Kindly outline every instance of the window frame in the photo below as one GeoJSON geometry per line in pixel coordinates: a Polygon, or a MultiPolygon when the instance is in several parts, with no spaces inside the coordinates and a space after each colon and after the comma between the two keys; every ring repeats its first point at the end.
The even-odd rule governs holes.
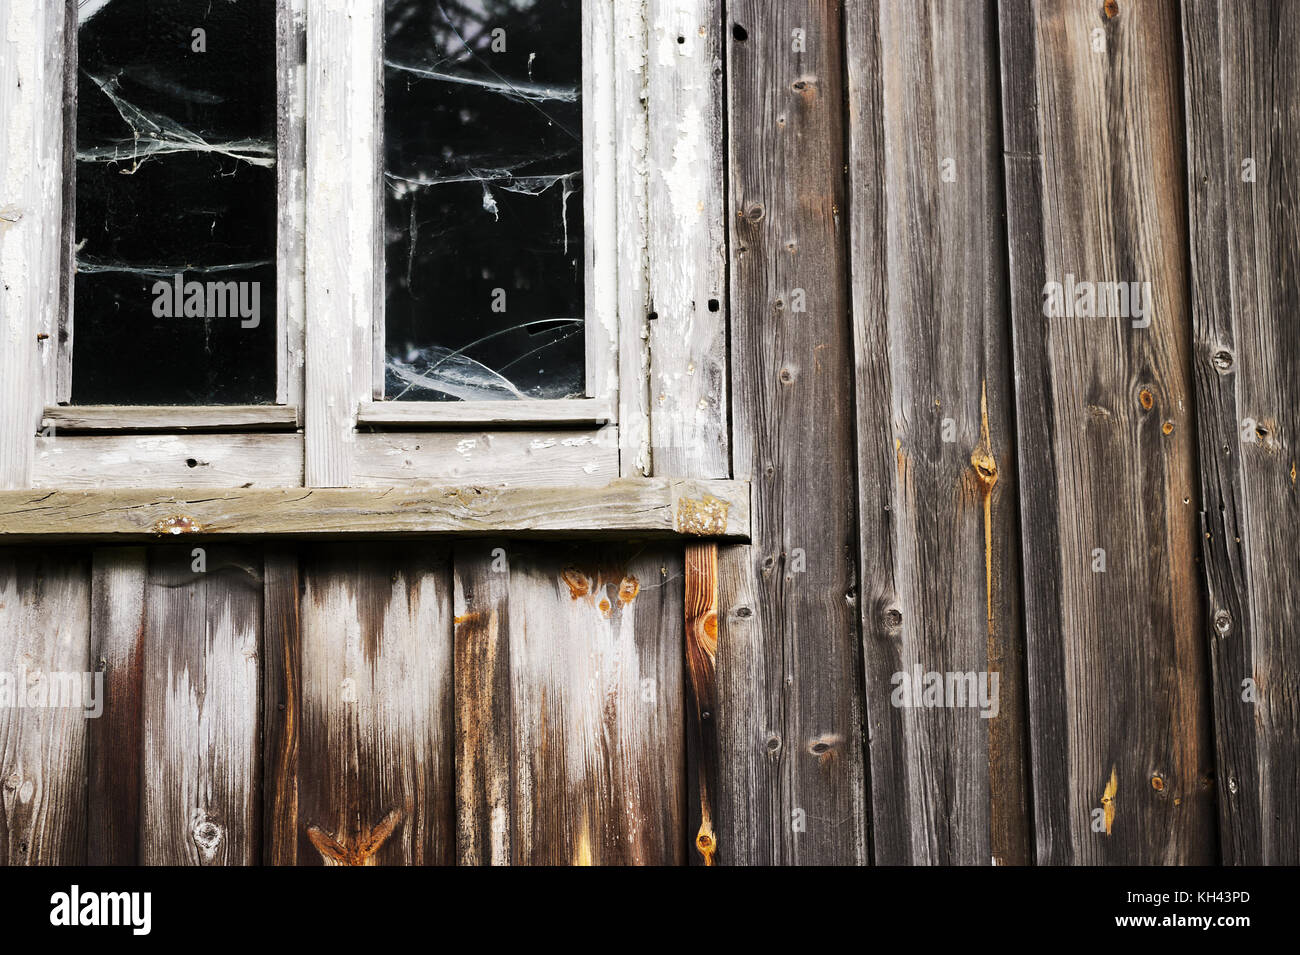
{"type": "MultiPolygon", "coordinates": [[[[52,366],[40,369],[41,394],[27,487],[323,487],[460,484],[597,486],[621,476],[649,475],[651,315],[649,246],[650,145],[647,96],[650,57],[647,0],[584,0],[582,10],[587,398],[507,402],[376,402],[376,357],[383,352],[382,188],[383,0],[289,0],[276,0],[279,91],[277,133],[279,215],[277,244],[278,404],[261,406],[76,406],[59,402],[70,394],[73,333],[71,309],[74,191],[70,178],[63,200],[61,308],[41,324],[66,330],[52,366]]],[[[67,0],[61,12],[64,71],[62,148],[69,175],[75,172],[76,0],[67,0]]]]}
{"type": "Polygon", "coordinates": [[[63,172],[64,176],[62,238],[65,260],[61,281],[55,374],[47,378],[42,430],[57,429],[62,421],[66,431],[187,431],[195,427],[191,422],[201,420],[208,431],[226,427],[236,430],[285,430],[286,409],[298,418],[303,394],[302,353],[304,336],[303,296],[303,187],[301,160],[305,135],[304,64],[295,13],[303,9],[304,0],[276,0],[276,171],[277,215],[276,238],[276,402],[264,405],[209,405],[187,406],[129,405],[78,405],[71,402],[75,319],[77,162],[76,158],[79,54],[78,37],[78,0],[65,0],[63,115],[63,172]]]}
{"type": "MultiPolygon", "coordinates": [[[[585,398],[442,402],[385,400],[386,359],[385,243],[377,242],[377,274],[380,285],[372,326],[373,366],[371,372],[371,397],[358,408],[358,423],[373,426],[459,426],[472,424],[579,426],[617,423],[617,261],[612,252],[618,239],[616,206],[618,174],[614,132],[617,116],[613,75],[617,68],[613,17],[605,13],[605,0],[582,0],[583,207],[584,227],[584,296],[585,398]]],[[[378,171],[377,217],[381,228],[385,225],[384,192],[384,68],[385,40],[381,15],[379,42],[379,78],[376,140],[378,171]]]]}

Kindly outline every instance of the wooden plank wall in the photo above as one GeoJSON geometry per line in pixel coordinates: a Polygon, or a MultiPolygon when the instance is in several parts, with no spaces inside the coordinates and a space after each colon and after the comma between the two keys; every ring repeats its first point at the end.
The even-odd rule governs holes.
{"type": "MultiPolygon", "coordinates": [[[[0,862],[249,864],[754,863],[1300,863],[1300,695],[1295,691],[1300,380],[1296,154],[1300,149],[1300,25],[1269,0],[933,0],[650,0],[621,8],[618,35],[649,37],[649,58],[618,80],[632,150],[654,158],[632,211],[659,222],[701,221],[687,241],[623,250],[637,264],[620,291],[632,329],[644,301],[651,386],[643,429],[623,469],[663,477],[751,479],[753,539],[746,545],[464,541],[307,545],[163,546],[0,552],[0,672],[99,671],[109,700],[98,721],[69,710],[0,708],[0,862]],[[912,669],[999,674],[998,713],[894,706],[895,677],[912,669]],[[1044,316],[1046,283],[1150,282],[1151,319],[1044,316]],[[697,142],[712,110],[725,109],[727,144],[697,142]],[[680,158],[686,182],[654,174],[680,158]]],[[[346,437],[336,427],[306,435],[309,484],[347,483],[346,437]]],[[[307,371],[307,405],[354,399],[350,364],[307,371]]],[[[7,327],[0,365],[34,381],[38,373],[7,327]]],[[[316,77],[310,98],[355,109],[339,84],[316,77]]],[[[323,334],[347,342],[350,304],[335,305],[323,334]]],[[[0,483],[24,487],[31,462],[9,454],[0,483]]],[[[27,411],[4,418],[0,444],[17,446],[27,411]]],[[[345,276],[325,291],[354,302],[370,292],[345,276]]],[[[26,271],[11,297],[44,295],[26,271]]]]}

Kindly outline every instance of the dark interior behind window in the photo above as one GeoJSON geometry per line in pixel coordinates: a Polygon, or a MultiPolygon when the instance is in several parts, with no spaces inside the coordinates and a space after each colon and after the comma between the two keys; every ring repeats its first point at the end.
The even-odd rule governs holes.
{"type": "Polygon", "coordinates": [[[87,0],[80,4],[77,92],[76,233],[72,399],[77,404],[213,404],[274,402],[276,394],[276,119],[275,0],[87,0]]]}
{"type": "Polygon", "coordinates": [[[584,393],[584,302],[581,0],[387,0],[385,28],[386,398],[413,400],[464,400],[577,397],[584,393]]]}

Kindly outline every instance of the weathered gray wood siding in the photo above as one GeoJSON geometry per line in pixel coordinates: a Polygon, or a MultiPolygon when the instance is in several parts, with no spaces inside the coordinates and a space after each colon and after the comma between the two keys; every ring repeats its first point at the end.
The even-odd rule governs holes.
{"type": "Polygon", "coordinates": [[[1208,618],[1203,625],[1213,671],[1219,829],[1224,862],[1239,864],[1296,864],[1300,855],[1300,676],[1297,672],[1297,620],[1300,613],[1300,563],[1295,552],[1300,533],[1297,463],[1300,458],[1300,237],[1300,167],[1300,19],[1287,4],[1216,2],[1183,3],[1182,33],[1187,131],[1194,392],[1200,456],[1200,517],[1208,618]]]}

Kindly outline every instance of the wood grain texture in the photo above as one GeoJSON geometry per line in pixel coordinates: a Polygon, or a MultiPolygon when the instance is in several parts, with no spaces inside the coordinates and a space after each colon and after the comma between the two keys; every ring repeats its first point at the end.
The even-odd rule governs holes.
{"type": "Polygon", "coordinates": [[[315,538],[334,536],[443,535],[467,536],[500,533],[522,536],[630,537],[747,539],[749,532],[749,490],[747,482],[655,479],[619,479],[601,488],[507,488],[476,486],[421,489],[377,488],[270,490],[217,490],[186,494],[166,490],[28,491],[0,492],[0,544],[41,541],[99,540],[126,543],[181,536],[196,539],[256,536],[315,538]]]}
{"type": "MultiPolygon", "coordinates": [[[[461,865],[507,865],[513,863],[513,795],[515,787],[512,688],[510,660],[510,592],[509,541],[486,543],[475,541],[456,545],[454,563],[454,612],[457,862],[461,865]]],[[[524,614],[533,613],[527,606],[518,608],[524,614]]]]}
{"type": "Polygon", "coordinates": [[[276,44],[278,88],[276,143],[277,209],[277,324],[279,341],[277,351],[277,401],[283,405],[302,405],[304,389],[306,318],[305,256],[306,252],[306,0],[277,0],[276,44]]]}
{"type": "Polygon", "coordinates": [[[59,551],[9,551],[0,552],[0,674],[4,674],[5,705],[0,708],[0,865],[82,865],[86,860],[85,784],[88,772],[86,738],[88,720],[83,706],[16,707],[19,692],[29,703],[50,700],[57,691],[61,702],[70,702],[63,674],[79,677],[90,670],[89,651],[90,584],[88,563],[83,554],[59,551]]]}
{"type": "MultiPolygon", "coordinates": [[[[304,556],[301,570],[304,590],[301,605],[301,719],[297,790],[297,864],[354,865],[450,865],[455,851],[454,816],[451,573],[446,549],[425,545],[397,547],[373,544],[324,546],[304,556]]],[[[272,831],[271,838],[280,845],[288,833],[272,831]]]]}
{"type": "Polygon", "coordinates": [[[862,863],[868,859],[861,675],[853,603],[856,589],[850,356],[844,210],[842,10],[834,0],[806,0],[778,4],[731,0],[725,9],[732,36],[727,46],[730,170],[730,314],[737,317],[732,329],[733,450],[736,476],[755,480],[753,546],[719,555],[719,735],[723,756],[717,824],[719,849],[729,863],[862,863]]]}
{"type": "Polygon", "coordinates": [[[648,173],[648,267],[650,319],[647,323],[650,368],[650,434],[654,473],[716,478],[730,476],[727,363],[726,242],[722,52],[723,0],[649,0],[647,75],[649,137],[646,160],[648,173]]]}
{"type": "Polygon", "coordinates": [[[30,486],[39,488],[86,489],[157,487],[191,488],[302,487],[303,436],[295,434],[251,435],[213,434],[91,435],[57,435],[35,438],[35,458],[30,486]]]}
{"type": "Polygon", "coordinates": [[[138,865],[140,860],[140,823],[143,741],[143,687],[146,621],[146,590],[149,577],[148,552],[143,548],[101,548],[93,551],[90,628],[92,669],[103,674],[104,710],[99,718],[89,722],[89,775],[86,813],[88,822],[87,863],[91,865],[138,865]]]}
{"type": "Polygon", "coordinates": [[[151,548],[145,598],[140,863],[147,865],[254,865],[260,858],[260,800],[261,772],[259,659],[262,623],[262,564],[260,554],[248,548],[204,546],[202,565],[191,546],[151,548]]]}
{"type": "Polygon", "coordinates": [[[623,545],[601,548],[483,542],[475,551],[466,546],[457,549],[458,811],[462,862],[529,864],[683,864],[686,854],[682,660],[682,566],[679,552],[623,545]]]}
{"type": "Polygon", "coordinates": [[[306,109],[312,120],[306,130],[305,269],[310,278],[306,290],[305,415],[305,483],[310,486],[338,487],[350,484],[356,410],[360,402],[371,398],[372,345],[379,273],[378,158],[380,127],[379,88],[382,6],[345,0],[319,0],[306,11],[306,109]]]}
{"type": "Polygon", "coordinates": [[[1182,5],[1190,225],[1193,362],[1200,455],[1201,529],[1209,613],[1201,632],[1209,643],[1213,674],[1220,846],[1225,864],[1300,864],[1300,839],[1294,822],[1300,815],[1300,699],[1294,671],[1300,647],[1294,625],[1300,582],[1294,543],[1300,530],[1296,477],[1300,431],[1300,348],[1296,276],[1300,271],[1300,242],[1296,234],[1300,177],[1293,159],[1300,151],[1300,23],[1286,3],[1201,1],[1182,5]]]}
{"type": "Polygon", "coordinates": [[[1025,609],[1036,848],[1039,863],[1203,863],[1215,858],[1203,614],[1197,583],[1196,459],[1190,373],[1190,334],[1177,11],[1171,3],[1126,2],[1111,17],[1092,1],[1044,4],[1005,0],[999,6],[1006,178],[1025,579],[1025,609]],[[1150,325],[1130,317],[1045,317],[1047,282],[1067,283],[1071,275],[1081,282],[1150,282],[1150,325]]]}
{"type": "Polygon", "coordinates": [[[64,64],[66,3],[49,0],[13,0],[0,9],[0,127],[0,323],[0,487],[30,487],[34,435],[39,426],[40,408],[53,400],[65,256],[63,241],[63,177],[57,173],[64,166],[64,64]]]}
{"type": "Polygon", "coordinates": [[[718,863],[717,831],[715,821],[720,764],[716,718],[718,704],[716,670],[718,642],[718,545],[714,543],[687,544],[685,551],[685,656],[688,679],[689,702],[686,708],[688,777],[692,790],[687,821],[688,833],[692,833],[695,852],[690,855],[691,863],[712,866],[718,863]]]}
{"type": "Polygon", "coordinates": [[[874,860],[882,864],[1024,864],[1030,860],[1019,575],[1019,546],[1004,240],[999,223],[1002,199],[994,5],[956,0],[914,5],[862,0],[846,5],[850,130],[850,202],[858,457],[863,646],[871,742],[874,860]],[[893,698],[898,673],[910,678],[918,664],[923,672],[997,674],[996,711],[987,719],[978,707],[899,707],[893,698]]]}
{"type": "Polygon", "coordinates": [[[293,865],[297,863],[299,750],[302,721],[301,586],[297,553],[285,548],[273,546],[265,548],[263,565],[264,599],[262,668],[262,711],[263,771],[261,860],[264,865],[293,865]]]}

